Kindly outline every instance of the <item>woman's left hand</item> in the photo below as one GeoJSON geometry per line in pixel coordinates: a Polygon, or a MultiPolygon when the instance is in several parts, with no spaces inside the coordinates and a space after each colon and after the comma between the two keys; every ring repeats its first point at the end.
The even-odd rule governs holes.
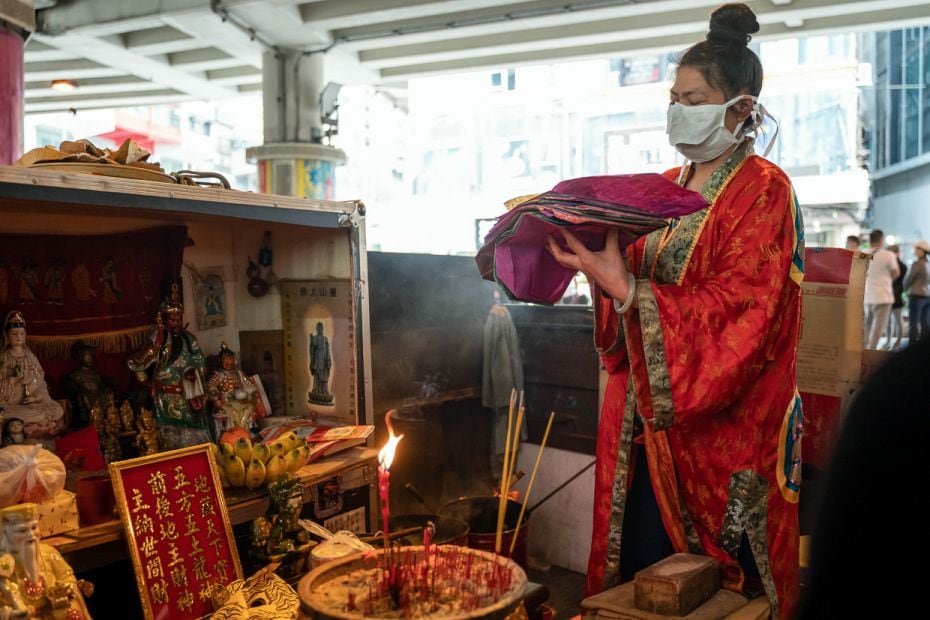
{"type": "Polygon", "coordinates": [[[551,234],[546,239],[546,247],[560,265],[584,273],[590,282],[594,282],[606,293],[622,303],[626,300],[629,291],[626,265],[619,248],[619,231],[613,227],[608,230],[604,249],[592,252],[575,236],[564,227],[559,230],[571,252],[563,251],[551,234]]]}

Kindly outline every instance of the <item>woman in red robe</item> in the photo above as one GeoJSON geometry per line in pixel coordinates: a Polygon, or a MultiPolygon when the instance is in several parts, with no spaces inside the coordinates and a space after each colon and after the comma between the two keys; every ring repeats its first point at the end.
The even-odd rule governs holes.
{"type": "Polygon", "coordinates": [[[547,248],[561,264],[584,272],[595,284],[595,341],[609,375],[599,427],[593,533],[587,588],[589,595],[631,578],[636,570],[674,552],[704,553],[719,561],[724,587],[749,594],[766,593],[775,618],[790,618],[798,595],[798,514],[801,412],[795,377],[803,270],[803,231],[799,209],[789,179],[776,165],[754,154],[752,136],[765,111],[756,102],[762,83],[761,63],[746,43],[759,26],[747,6],[729,4],[714,12],[708,38],[683,54],[671,93],[668,130],[671,142],[691,163],[666,175],[705,197],[709,206],[641,239],[622,256],[613,232],[604,251],[590,252],[569,233],[563,233],[571,252],[565,252],[550,238],[547,248]]]}

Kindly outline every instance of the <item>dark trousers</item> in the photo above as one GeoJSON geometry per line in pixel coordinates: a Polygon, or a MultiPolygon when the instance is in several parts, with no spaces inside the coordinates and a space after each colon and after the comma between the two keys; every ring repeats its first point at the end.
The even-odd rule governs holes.
{"type": "MultiPolygon", "coordinates": [[[[634,443],[633,448],[634,474],[632,484],[628,493],[621,540],[620,583],[630,581],[635,577],[635,573],[676,552],[665,530],[651,484],[644,446],[634,443]]],[[[759,574],[747,538],[744,532],[740,545],[737,558],[745,574],[750,578],[758,578],[759,574]]]]}
{"type": "Polygon", "coordinates": [[[916,296],[910,296],[908,301],[909,315],[909,344],[915,343],[918,338],[926,338],[930,333],[930,297],[916,296]]]}

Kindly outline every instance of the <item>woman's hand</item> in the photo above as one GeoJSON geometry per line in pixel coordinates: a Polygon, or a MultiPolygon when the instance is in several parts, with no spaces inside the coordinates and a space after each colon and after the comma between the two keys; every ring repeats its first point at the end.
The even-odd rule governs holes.
{"type": "Polygon", "coordinates": [[[619,248],[619,231],[614,228],[608,229],[604,250],[593,252],[588,250],[581,241],[565,228],[561,228],[560,232],[571,252],[562,251],[552,234],[546,238],[546,247],[560,265],[584,273],[590,282],[596,283],[600,288],[614,299],[622,303],[626,301],[628,293],[628,281],[626,265],[619,248]]]}

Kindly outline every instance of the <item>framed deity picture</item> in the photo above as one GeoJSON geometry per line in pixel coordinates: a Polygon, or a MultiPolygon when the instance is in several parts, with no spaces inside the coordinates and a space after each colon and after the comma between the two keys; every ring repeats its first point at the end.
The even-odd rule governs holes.
{"type": "Polygon", "coordinates": [[[209,595],[215,584],[225,585],[243,577],[242,570],[210,444],[195,446],[113,463],[109,467],[117,503],[131,556],[145,619],[149,620],[201,618],[214,612],[209,595]]]}
{"type": "Polygon", "coordinates": [[[356,423],[356,367],[353,299],[351,280],[332,279],[307,281],[287,280],[278,282],[281,297],[284,334],[285,382],[286,414],[319,416],[352,424],[356,423]]]}
{"type": "Polygon", "coordinates": [[[270,415],[280,416],[285,414],[285,374],[283,332],[278,330],[239,331],[241,369],[248,376],[258,376],[268,399],[271,411],[270,415]]]}
{"type": "Polygon", "coordinates": [[[195,272],[191,271],[191,281],[193,292],[196,321],[199,330],[205,330],[225,326],[227,322],[227,302],[224,281],[224,270],[220,267],[199,269],[195,272]]]}

